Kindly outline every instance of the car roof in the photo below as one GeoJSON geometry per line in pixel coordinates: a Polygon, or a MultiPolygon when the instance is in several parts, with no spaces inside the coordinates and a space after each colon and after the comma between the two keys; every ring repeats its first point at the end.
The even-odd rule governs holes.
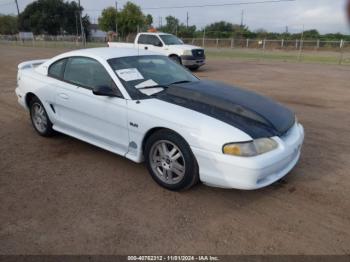
{"type": "Polygon", "coordinates": [[[140,34],[155,35],[170,35],[172,34],[161,32],[141,32],[140,34]]]}
{"type": "Polygon", "coordinates": [[[68,52],[61,55],[60,54],[61,57],[78,56],[84,56],[98,58],[105,60],[122,57],[132,56],[147,55],[160,55],[160,54],[146,50],[134,48],[128,48],[108,47],[102,47],[98,48],[95,48],[81,49],[68,52]]]}

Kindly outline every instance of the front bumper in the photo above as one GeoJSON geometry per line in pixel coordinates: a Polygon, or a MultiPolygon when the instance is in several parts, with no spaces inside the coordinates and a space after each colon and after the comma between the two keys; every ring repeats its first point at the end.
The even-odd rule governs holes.
{"type": "Polygon", "coordinates": [[[295,166],[299,159],[301,152],[301,148],[304,138],[304,130],[301,124],[295,124],[284,137],[273,137],[279,144],[278,148],[270,152],[254,157],[239,157],[213,152],[191,147],[199,165],[200,180],[204,183],[211,186],[226,188],[232,188],[250,190],[261,188],[269,185],[282,178],[295,166]]]}
{"type": "Polygon", "coordinates": [[[199,67],[205,64],[205,55],[204,57],[186,56],[181,56],[181,61],[184,66],[189,67],[199,67]]]}

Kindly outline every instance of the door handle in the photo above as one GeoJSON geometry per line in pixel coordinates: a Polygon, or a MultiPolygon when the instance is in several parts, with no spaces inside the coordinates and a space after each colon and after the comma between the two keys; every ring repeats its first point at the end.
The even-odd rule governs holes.
{"type": "Polygon", "coordinates": [[[145,46],[144,49],[147,50],[148,48],[149,47],[145,46]]]}
{"type": "Polygon", "coordinates": [[[61,93],[60,92],[59,97],[63,99],[68,100],[68,98],[69,98],[67,94],[61,93]]]}

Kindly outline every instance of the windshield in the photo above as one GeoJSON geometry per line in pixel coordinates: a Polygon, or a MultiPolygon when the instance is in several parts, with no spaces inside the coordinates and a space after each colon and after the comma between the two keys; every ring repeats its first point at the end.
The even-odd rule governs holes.
{"type": "Polygon", "coordinates": [[[134,56],[109,59],[108,62],[132,98],[139,97],[140,92],[147,95],[151,95],[164,90],[168,86],[174,83],[181,82],[191,82],[198,81],[198,78],[193,75],[185,68],[165,56],[155,55],[148,55],[144,56],[134,56]]]}
{"type": "Polygon", "coordinates": [[[183,41],[175,36],[173,35],[160,35],[160,37],[163,41],[165,44],[166,45],[182,45],[183,43],[183,41]]]}

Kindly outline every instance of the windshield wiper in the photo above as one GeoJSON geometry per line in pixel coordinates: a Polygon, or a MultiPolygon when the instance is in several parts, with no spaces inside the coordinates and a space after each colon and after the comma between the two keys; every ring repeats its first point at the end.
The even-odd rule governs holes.
{"type": "Polygon", "coordinates": [[[159,88],[167,88],[170,86],[164,85],[154,85],[152,86],[148,86],[137,88],[137,89],[141,90],[139,89],[144,89],[159,88]]]}
{"type": "Polygon", "coordinates": [[[193,81],[185,80],[180,80],[182,81],[178,81],[165,85],[158,85],[148,86],[137,88],[138,89],[144,89],[159,88],[167,88],[171,86],[171,85],[183,83],[188,83],[193,81]]]}
{"type": "Polygon", "coordinates": [[[182,81],[177,81],[169,84],[166,86],[170,86],[175,84],[188,83],[193,81],[185,80],[180,80],[182,81]]]}

